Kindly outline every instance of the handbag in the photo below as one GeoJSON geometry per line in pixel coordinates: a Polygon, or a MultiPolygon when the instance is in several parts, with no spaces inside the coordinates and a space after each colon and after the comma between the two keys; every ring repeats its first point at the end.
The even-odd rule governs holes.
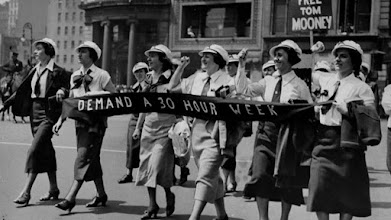
{"type": "Polygon", "coordinates": [[[172,141],[174,152],[174,153],[178,160],[178,165],[181,167],[185,167],[188,163],[190,159],[190,128],[186,121],[184,120],[183,120],[176,123],[172,126],[168,132],[168,136],[172,141]]]}
{"type": "Polygon", "coordinates": [[[381,140],[382,136],[381,131],[381,125],[380,118],[378,114],[374,108],[362,104],[354,101],[349,103],[348,109],[350,109],[355,119],[357,128],[358,137],[361,143],[366,144],[364,145],[374,146],[379,144],[381,140]]]}

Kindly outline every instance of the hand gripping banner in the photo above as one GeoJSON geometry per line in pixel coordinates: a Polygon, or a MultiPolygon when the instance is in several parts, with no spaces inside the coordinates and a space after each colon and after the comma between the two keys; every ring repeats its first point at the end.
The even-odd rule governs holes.
{"type": "Polygon", "coordinates": [[[155,112],[164,113],[187,116],[210,120],[222,120],[229,121],[233,120],[250,121],[278,121],[288,119],[293,116],[298,117],[306,117],[303,115],[313,114],[313,106],[325,103],[309,104],[305,103],[291,104],[264,102],[252,101],[229,98],[223,99],[223,98],[200,96],[185,94],[163,93],[118,93],[114,94],[110,94],[87,96],[76,98],[69,98],[64,100],[62,105],[62,118],[68,117],[76,120],[80,120],[90,122],[90,116],[94,115],[105,116],[110,116],[134,113],[147,112],[155,112]]]}

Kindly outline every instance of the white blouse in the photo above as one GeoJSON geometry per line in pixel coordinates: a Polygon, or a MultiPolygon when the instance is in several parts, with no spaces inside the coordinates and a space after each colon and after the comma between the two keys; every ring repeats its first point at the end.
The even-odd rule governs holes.
{"type": "MultiPolygon", "coordinates": [[[[374,95],[371,89],[367,84],[356,77],[355,77],[353,73],[343,79],[339,79],[339,75],[337,74],[333,77],[325,78],[319,82],[321,88],[321,92],[327,90],[328,96],[321,96],[319,100],[320,102],[329,100],[334,93],[336,89],[336,85],[339,80],[340,84],[338,90],[335,97],[335,102],[346,102],[362,100],[366,106],[374,103],[374,95]]],[[[320,123],[324,125],[333,126],[340,126],[342,121],[342,116],[340,112],[336,108],[333,104],[329,111],[325,114],[320,113],[320,123]]]]}

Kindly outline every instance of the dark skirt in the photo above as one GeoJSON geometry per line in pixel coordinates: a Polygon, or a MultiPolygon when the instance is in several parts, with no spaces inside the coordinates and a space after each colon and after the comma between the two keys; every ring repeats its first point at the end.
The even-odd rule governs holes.
{"type": "Polygon", "coordinates": [[[138,168],[139,166],[140,158],[139,160],[140,148],[140,138],[138,139],[133,139],[133,134],[136,128],[136,126],[138,118],[138,114],[131,114],[130,119],[128,126],[127,137],[126,161],[126,168],[130,169],[134,168],[138,168]]]}
{"type": "Polygon", "coordinates": [[[279,126],[271,122],[264,122],[259,125],[256,136],[253,158],[251,166],[251,176],[250,181],[246,184],[243,192],[245,196],[266,198],[275,201],[283,201],[290,204],[299,205],[304,204],[304,200],[301,188],[276,188],[276,180],[273,176],[275,163],[275,158],[276,146],[278,135],[279,126]]]}
{"type": "Polygon", "coordinates": [[[91,181],[100,177],[103,175],[102,169],[100,161],[100,153],[104,135],[106,129],[102,128],[100,132],[90,132],[88,126],[86,127],[76,127],[77,145],[77,155],[74,166],[74,179],[81,181],[91,181]]]}
{"type": "Polygon", "coordinates": [[[53,172],[57,170],[55,152],[51,139],[53,135],[52,131],[53,123],[48,120],[45,111],[46,99],[34,99],[32,104],[31,119],[31,128],[34,139],[29,149],[28,148],[25,170],[26,173],[36,173],[53,172]]]}
{"type": "Polygon", "coordinates": [[[347,213],[359,217],[366,217],[371,215],[371,207],[369,189],[369,180],[364,151],[357,149],[340,147],[340,136],[341,132],[340,127],[325,126],[321,125],[318,134],[317,142],[313,151],[312,156],[311,169],[309,185],[309,194],[307,202],[307,211],[333,213],[347,213]]]}

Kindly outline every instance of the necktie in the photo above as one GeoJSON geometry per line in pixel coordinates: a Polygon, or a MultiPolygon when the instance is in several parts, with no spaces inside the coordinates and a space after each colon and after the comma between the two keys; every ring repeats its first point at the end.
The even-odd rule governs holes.
{"type": "Polygon", "coordinates": [[[208,78],[207,78],[202,91],[201,95],[203,96],[207,96],[207,94],[210,89],[210,82],[211,78],[209,75],[208,78]]]}
{"type": "Polygon", "coordinates": [[[272,102],[280,102],[281,91],[282,85],[282,77],[280,76],[278,76],[278,81],[275,88],[272,99],[272,102]]]}
{"type": "MultiPolygon", "coordinates": [[[[335,89],[333,95],[327,100],[330,101],[334,100],[337,93],[340,85],[340,81],[337,81],[335,85],[335,89]]],[[[321,113],[324,114],[326,114],[330,109],[332,105],[333,104],[326,104],[328,105],[323,105],[321,109],[321,113]]]]}
{"type": "Polygon", "coordinates": [[[37,72],[37,80],[34,87],[34,93],[36,97],[36,98],[40,98],[39,97],[41,93],[40,84],[40,79],[42,75],[46,72],[47,68],[45,68],[45,69],[40,75],[38,70],[37,72]]]}
{"type": "Polygon", "coordinates": [[[85,92],[89,92],[90,91],[89,86],[93,79],[94,78],[89,75],[92,72],[91,69],[89,69],[86,74],[80,75],[76,75],[73,79],[74,84],[75,84],[72,89],[77,88],[79,88],[83,82],[85,92]]]}

